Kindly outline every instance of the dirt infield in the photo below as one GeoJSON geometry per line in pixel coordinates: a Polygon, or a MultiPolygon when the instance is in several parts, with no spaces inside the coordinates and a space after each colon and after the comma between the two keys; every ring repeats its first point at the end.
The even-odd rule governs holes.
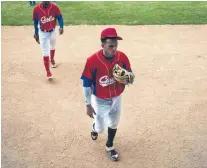
{"type": "Polygon", "coordinates": [[[110,162],[104,150],[106,138],[106,132],[95,142],[90,139],[91,119],[86,116],[80,77],[87,56],[100,48],[99,36],[102,29],[108,26],[73,26],[65,28],[65,34],[58,37],[56,51],[57,68],[51,70],[55,79],[51,84],[46,79],[40,48],[33,38],[33,27],[2,27],[2,167],[7,168],[207,168],[207,41],[206,37],[207,31],[207,25],[197,26],[170,26],[116,26],[118,33],[125,39],[119,43],[119,49],[127,54],[131,62],[136,78],[134,85],[126,88],[123,98],[123,109],[120,122],[115,140],[115,146],[120,154],[120,162],[110,162]]]}

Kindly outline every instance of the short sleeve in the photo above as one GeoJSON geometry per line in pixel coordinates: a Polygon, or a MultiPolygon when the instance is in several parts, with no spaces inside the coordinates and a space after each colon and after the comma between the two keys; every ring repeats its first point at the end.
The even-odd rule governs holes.
{"type": "Polygon", "coordinates": [[[131,72],[132,71],[130,62],[127,56],[123,53],[124,55],[124,60],[125,66],[124,67],[126,70],[131,72]]]}
{"type": "Polygon", "coordinates": [[[82,74],[82,78],[84,78],[84,77],[88,79],[92,79],[92,72],[91,65],[89,59],[87,59],[84,69],[82,74]]]}
{"type": "Polygon", "coordinates": [[[33,20],[38,20],[38,14],[36,8],[34,8],[33,13],[33,20]]]}
{"type": "Polygon", "coordinates": [[[53,3],[55,10],[56,16],[58,16],[62,15],[62,14],[58,6],[54,4],[53,3]]]}

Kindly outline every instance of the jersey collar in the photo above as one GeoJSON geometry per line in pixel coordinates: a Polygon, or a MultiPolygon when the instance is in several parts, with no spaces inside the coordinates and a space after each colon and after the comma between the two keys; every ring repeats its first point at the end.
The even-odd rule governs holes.
{"type": "Polygon", "coordinates": [[[98,55],[101,60],[102,61],[106,64],[110,64],[108,63],[112,64],[116,64],[119,60],[119,56],[120,58],[118,51],[116,51],[115,55],[112,57],[114,57],[112,61],[113,62],[108,61],[103,54],[103,50],[100,50],[98,53],[98,55]]]}

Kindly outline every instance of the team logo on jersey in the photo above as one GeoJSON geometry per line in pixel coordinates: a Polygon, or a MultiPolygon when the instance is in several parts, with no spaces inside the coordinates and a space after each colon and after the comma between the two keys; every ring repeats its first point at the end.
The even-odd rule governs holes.
{"type": "Polygon", "coordinates": [[[41,18],[41,23],[43,23],[43,24],[54,20],[56,19],[52,16],[51,16],[48,18],[44,16],[41,18]]]}
{"type": "Polygon", "coordinates": [[[116,82],[114,78],[109,78],[106,74],[104,77],[103,75],[100,79],[99,77],[99,84],[104,87],[105,87],[112,84],[116,82]]]}

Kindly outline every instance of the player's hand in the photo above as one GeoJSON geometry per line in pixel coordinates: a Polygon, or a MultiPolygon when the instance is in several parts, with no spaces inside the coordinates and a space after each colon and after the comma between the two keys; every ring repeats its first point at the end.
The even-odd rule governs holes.
{"type": "Polygon", "coordinates": [[[62,35],[64,31],[63,28],[59,28],[59,32],[61,36],[62,35]]]}
{"type": "Polygon", "coordinates": [[[37,43],[40,44],[39,40],[39,36],[34,34],[34,36],[33,36],[37,43]]]}
{"type": "Polygon", "coordinates": [[[86,105],[86,111],[87,115],[91,118],[95,118],[93,116],[93,114],[97,115],[96,114],[92,106],[90,105],[86,105]]]}

